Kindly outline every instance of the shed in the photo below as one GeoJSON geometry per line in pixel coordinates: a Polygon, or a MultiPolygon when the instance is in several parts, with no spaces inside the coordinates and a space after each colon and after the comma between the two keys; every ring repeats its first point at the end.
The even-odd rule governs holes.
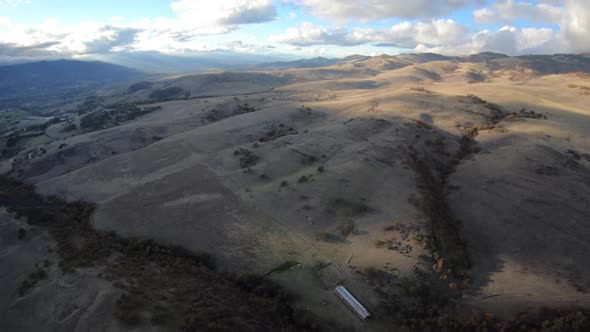
{"type": "Polygon", "coordinates": [[[364,320],[370,316],[370,314],[366,308],[343,286],[339,285],[334,289],[338,296],[357,314],[360,318],[364,320]]]}

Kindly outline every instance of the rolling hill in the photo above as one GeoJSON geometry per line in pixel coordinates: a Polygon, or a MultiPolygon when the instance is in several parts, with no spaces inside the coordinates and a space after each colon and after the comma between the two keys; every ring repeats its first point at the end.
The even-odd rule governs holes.
{"type": "Polygon", "coordinates": [[[221,326],[228,330],[329,330],[307,314],[340,331],[339,323],[353,331],[513,331],[589,331],[590,317],[590,267],[586,261],[590,246],[590,109],[590,70],[586,55],[520,56],[484,53],[470,56],[448,57],[435,54],[413,54],[295,62],[287,68],[268,71],[212,72],[133,80],[70,103],[69,112],[51,120],[16,113],[1,119],[3,156],[0,169],[14,180],[0,179],[0,245],[0,318],[8,330],[69,327],[79,331],[131,329],[172,331],[194,326],[221,326]],[[362,322],[330,289],[340,282],[372,313],[373,318],[362,322]],[[308,67],[316,61],[327,66],[308,67]]]}

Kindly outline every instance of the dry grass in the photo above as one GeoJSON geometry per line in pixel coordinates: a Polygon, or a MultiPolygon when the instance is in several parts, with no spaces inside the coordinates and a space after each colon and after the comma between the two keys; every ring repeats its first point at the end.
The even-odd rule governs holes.
{"type": "MultiPolygon", "coordinates": [[[[126,325],[138,325],[148,318],[151,324],[172,326],[181,331],[228,330],[253,331],[268,330],[279,331],[314,331],[335,329],[336,324],[319,321],[312,314],[299,311],[291,306],[294,295],[270,281],[256,276],[237,276],[216,271],[213,259],[207,254],[196,254],[179,247],[162,245],[153,241],[121,238],[114,234],[94,230],[88,220],[95,207],[85,202],[67,202],[53,196],[45,197],[35,193],[32,186],[26,185],[5,177],[0,177],[0,204],[19,217],[26,217],[28,222],[39,227],[47,227],[57,244],[57,252],[60,258],[59,265],[65,273],[78,268],[93,266],[100,267],[102,277],[122,289],[123,293],[116,303],[115,316],[126,325]]],[[[40,268],[28,276],[19,289],[19,294],[23,295],[48,275],[40,268]]]]}

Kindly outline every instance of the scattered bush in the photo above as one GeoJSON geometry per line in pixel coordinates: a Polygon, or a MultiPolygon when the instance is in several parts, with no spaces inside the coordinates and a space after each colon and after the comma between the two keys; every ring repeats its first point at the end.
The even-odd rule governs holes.
{"type": "Polygon", "coordinates": [[[304,156],[301,161],[301,165],[302,163],[303,165],[315,163],[317,161],[317,157],[316,157],[312,155],[307,155],[309,156],[304,156]]]}
{"type": "Polygon", "coordinates": [[[473,102],[477,104],[483,104],[487,103],[486,101],[475,95],[471,94],[467,94],[467,98],[468,98],[473,102]]]}
{"type": "Polygon", "coordinates": [[[386,244],[386,242],[382,240],[375,240],[373,243],[374,247],[379,248],[383,248],[386,244]]]}
{"type": "Polygon", "coordinates": [[[309,181],[309,178],[306,176],[304,175],[300,177],[297,181],[297,183],[305,183],[309,181]]]}
{"type": "Polygon", "coordinates": [[[299,110],[300,113],[306,116],[310,116],[312,113],[312,109],[310,107],[302,106],[299,110]]]}
{"type": "Polygon", "coordinates": [[[371,112],[375,112],[380,103],[379,99],[375,98],[372,98],[369,102],[369,107],[368,111],[371,112]]]}
{"type": "Polygon", "coordinates": [[[481,73],[470,70],[466,75],[469,83],[476,83],[485,82],[486,80],[486,79],[485,75],[481,74],[481,73]]]}
{"type": "Polygon", "coordinates": [[[185,90],[179,87],[170,87],[162,89],[158,89],[154,91],[149,95],[149,99],[153,101],[166,101],[171,100],[178,97],[182,94],[184,93],[186,94],[185,90]]]}
{"type": "Polygon", "coordinates": [[[317,241],[326,242],[337,242],[341,240],[338,236],[335,235],[324,231],[319,231],[321,232],[316,232],[316,239],[317,241]]]}
{"type": "Polygon", "coordinates": [[[386,226],[384,227],[384,231],[397,231],[401,230],[402,226],[402,224],[398,221],[397,221],[392,225],[386,226]]]}
{"type": "Polygon", "coordinates": [[[17,234],[17,239],[21,240],[25,239],[26,235],[26,230],[22,227],[18,229],[17,234]]]}
{"type": "Polygon", "coordinates": [[[246,149],[240,148],[234,151],[234,156],[240,156],[240,167],[244,169],[249,168],[256,165],[259,159],[259,157],[252,152],[246,149]]]}
{"type": "Polygon", "coordinates": [[[142,90],[150,88],[153,86],[153,83],[145,81],[141,81],[143,82],[138,82],[133,84],[128,88],[128,92],[133,93],[142,90]]]}
{"type": "Polygon", "coordinates": [[[27,278],[21,284],[18,290],[18,292],[19,296],[23,296],[40,281],[47,278],[47,274],[45,270],[38,268],[37,270],[29,274],[27,278]]]}
{"type": "Polygon", "coordinates": [[[343,199],[336,199],[329,204],[324,211],[328,214],[334,214],[349,217],[359,216],[360,215],[365,214],[371,211],[371,209],[368,205],[364,203],[354,202],[349,200],[343,199]]]}

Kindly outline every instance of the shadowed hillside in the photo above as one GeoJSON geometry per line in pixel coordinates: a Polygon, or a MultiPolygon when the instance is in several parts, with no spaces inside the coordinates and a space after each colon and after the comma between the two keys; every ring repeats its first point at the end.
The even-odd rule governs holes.
{"type": "Polygon", "coordinates": [[[0,66],[0,97],[47,93],[67,88],[76,88],[87,85],[98,85],[111,82],[132,79],[130,78],[141,76],[142,72],[125,67],[102,62],[94,62],[67,60],[58,60],[56,61],[45,61],[5,66],[0,66]]]}

